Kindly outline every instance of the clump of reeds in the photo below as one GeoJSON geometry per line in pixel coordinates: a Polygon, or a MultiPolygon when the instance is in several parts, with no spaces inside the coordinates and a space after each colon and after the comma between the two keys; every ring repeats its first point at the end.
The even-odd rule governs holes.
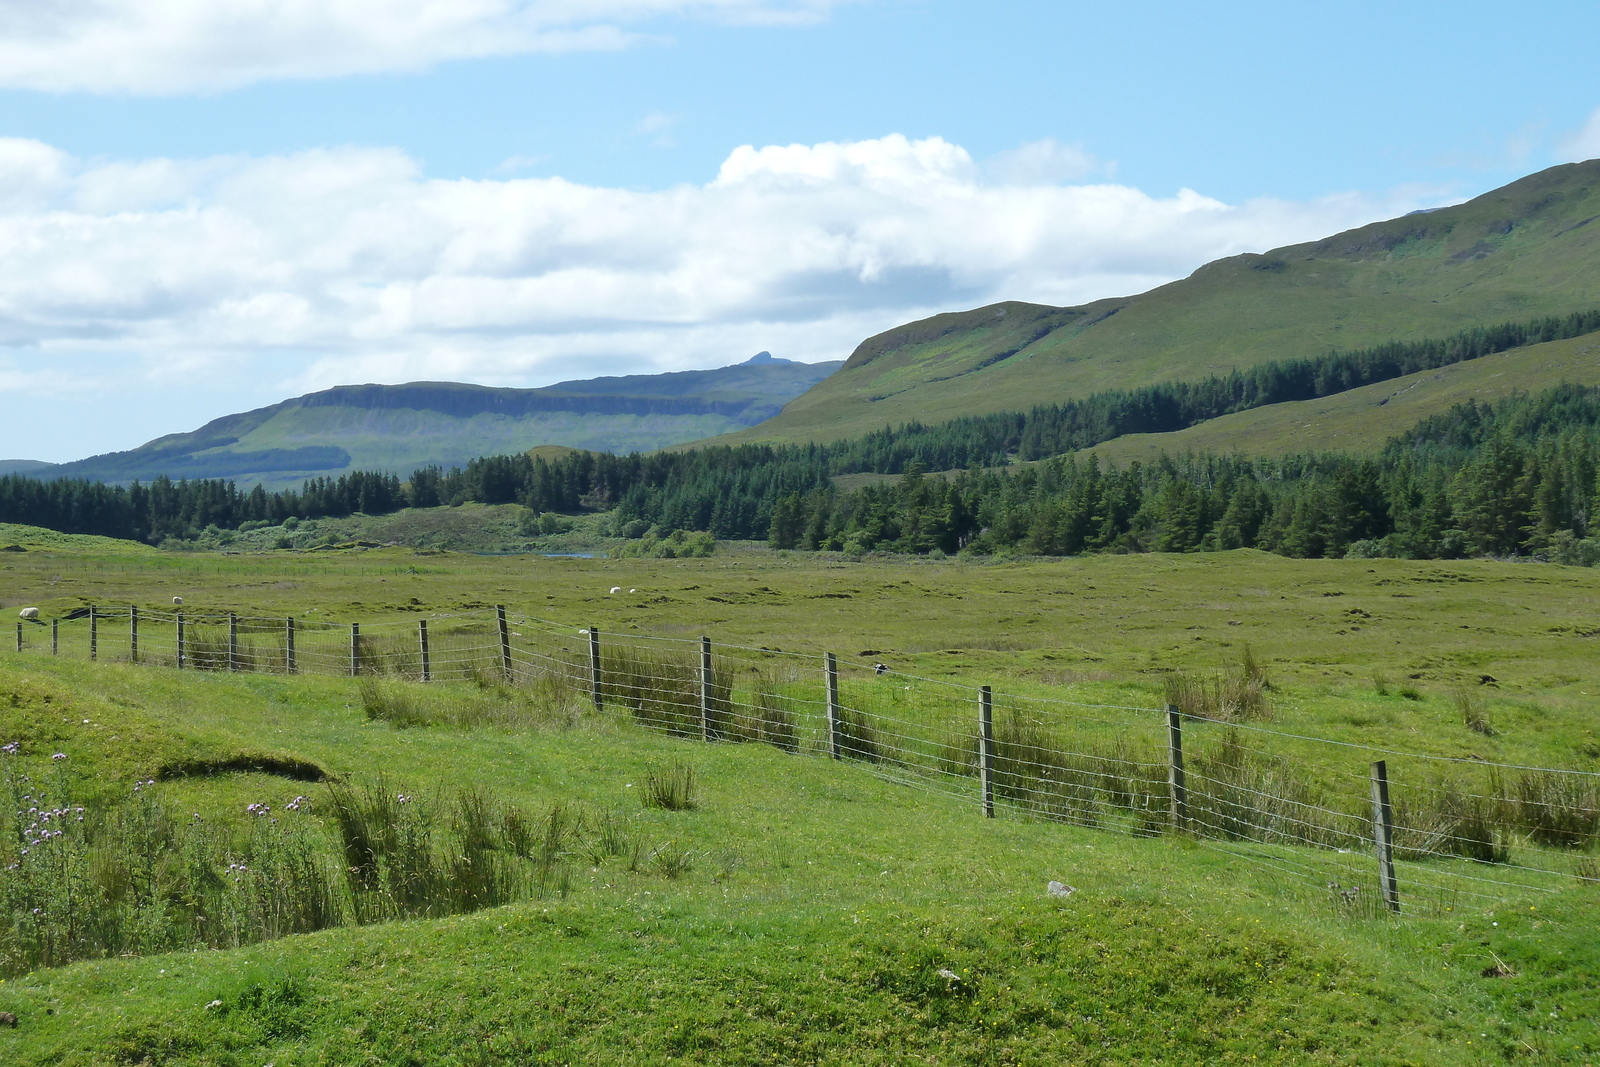
{"type": "Polygon", "coordinates": [[[1600,836],[1600,782],[1591,776],[1551,770],[1532,770],[1518,773],[1514,784],[1504,782],[1497,773],[1491,779],[1491,792],[1502,798],[1503,819],[1513,824],[1537,843],[1574,850],[1589,848],[1600,836]]]}
{"type": "MultiPolygon", "coordinates": [[[[601,663],[601,692],[606,703],[624,706],[640,723],[681,736],[698,736],[702,730],[700,706],[700,668],[698,656],[638,648],[613,642],[604,651],[601,663]]],[[[713,716],[725,721],[727,714],[726,702],[716,708],[714,695],[713,716]]]]}
{"type": "Polygon", "coordinates": [[[885,755],[878,731],[867,713],[843,706],[838,711],[837,723],[840,754],[843,758],[876,763],[884,759],[885,755]]]}
{"type": "Polygon", "coordinates": [[[590,826],[580,811],[558,804],[543,813],[528,813],[473,787],[424,797],[379,779],[332,783],[323,795],[254,802],[229,821],[172,816],[155,781],[140,781],[127,801],[98,811],[63,801],[69,783],[63,767],[49,768],[38,783],[7,753],[0,801],[0,977],[88,958],[241,945],[348,924],[453,914],[568,890],[575,854],[600,862],[616,855],[674,878],[690,870],[695,856],[666,852],[646,860],[636,837],[618,815],[600,815],[590,826]]]}
{"type": "Polygon", "coordinates": [[[1247,643],[1242,648],[1238,662],[1226,664],[1206,674],[1195,674],[1182,670],[1173,671],[1165,679],[1166,702],[1190,716],[1226,722],[1239,722],[1271,719],[1271,708],[1266,694],[1270,686],[1265,667],[1255,657],[1247,643]]]}
{"type": "Polygon", "coordinates": [[[759,674],[751,687],[748,706],[744,715],[734,714],[730,723],[731,739],[756,741],[770,744],[787,752],[798,751],[798,735],[796,725],[798,713],[797,702],[785,692],[784,683],[770,673],[759,674]]]}
{"type": "Polygon", "coordinates": [[[515,728],[568,728],[581,717],[584,704],[571,687],[559,679],[520,690],[503,684],[467,688],[459,686],[424,686],[413,682],[365,677],[358,684],[363,709],[369,719],[387,722],[397,727],[444,726],[466,729],[486,727],[515,728]]]}
{"type": "Polygon", "coordinates": [[[698,857],[694,852],[680,847],[672,842],[667,842],[650,851],[648,860],[650,868],[665,878],[674,880],[683,876],[692,870],[698,857]]]}
{"type": "Polygon", "coordinates": [[[1463,723],[1469,730],[1488,736],[1494,736],[1496,732],[1491,724],[1484,701],[1479,695],[1464,685],[1455,687],[1452,691],[1452,699],[1462,719],[1463,723]]]}
{"type": "Polygon", "coordinates": [[[608,859],[620,857],[627,859],[629,870],[637,870],[641,861],[642,843],[621,813],[614,811],[606,811],[586,822],[580,840],[581,851],[592,867],[599,867],[608,859]]]}
{"type": "Polygon", "coordinates": [[[1065,751],[1053,738],[1044,724],[1013,712],[1002,715],[994,725],[995,748],[993,781],[996,795],[1047,816],[1083,826],[1097,826],[1102,821],[1097,794],[1103,768],[1098,757],[1065,751]]]}
{"type": "Polygon", "coordinates": [[[976,776],[978,772],[980,739],[973,733],[948,733],[938,743],[934,752],[934,765],[942,773],[960,776],[976,776]]]}
{"type": "Polygon", "coordinates": [[[1363,832],[1356,820],[1340,817],[1323,793],[1308,783],[1289,763],[1247,745],[1237,729],[1228,729],[1215,743],[1196,749],[1187,759],[1188,809],[1191,823],[1202,836],[1304,844],[1338,848],[1359,845],[1363,832]]]}
{"type": "Polygon", "coordinates": [[[647,772],[642,797],[644,806],[672,811],[690,810],[696,807],[694,796],[695,775],[692,766],[685,763],[675,763],[663,769],[653,769],[647,772]]]}
{"type": "Polygon", "coordinates": [[[1457,856],[1485,863],[1506,863],[1510,855],[1500,821],[1501,807],[1494,800],[1473,794],[1455,782],[1439,779],[1420,792],[1420,799],[1408,800],[1397,797],[1394,803],[1395,832],[1394,841],[1396,856],[1416,860],[1445,856],[1457,856]]]}
{"type": "Polygon", "coordinates": [[[434,720],[420,706],[415,694],[409,687],[391,684],[383,684],[372,678],[363,678],[359,685],[359,693],[364,712],[369,720],[380,720],[400,728],[431,725],[434,720]]]}
{"type": "Polygon", "coordinates": [[[515,807],[502,806],[487,792],[469,787],[446,797],[429,798],[399,790],[378,778],[361,789],[337,782],[329,790],[330,810],[337,828],[350,895],[359,921],[457,914],[542,894],[554,885],[564,893],[567,882],[561,864],[575,835],[574,821],[559,804],[541,820],[532,820],[515,807]]]}

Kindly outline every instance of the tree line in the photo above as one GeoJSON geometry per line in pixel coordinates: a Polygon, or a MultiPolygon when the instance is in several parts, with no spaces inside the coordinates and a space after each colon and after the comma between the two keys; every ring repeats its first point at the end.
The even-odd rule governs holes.
{"type": "Polygon", "coordinates": [[[269,492],[259,485],[244,492],[234,482],[218,479],[174,480],[160,475],[147,485],[136,482],[126,487],[75,479],[43,480],[16,475],[0,476],[0,522],[27,524],[65,532],[159,543],[169,538],[191,539],[207,528],[237,529],[248,523],[278,525],[288,518],[341,517],[356,513],[387,514],[408,505],[409,493],[397,475],[369,472],[356,472],[336,478],[322,477],[306,480],[301,489],[269,492]]]}
{"type": "Polygon", "coordinates": [[[1085,552],[1200,551],[1253,547],[1297,557],[1387,556],[1428,559],[1473,556],[1542,556],[1591,565],[1600,560],[1600,443],[1600,389],[1562,384],[1536,396],[1516,395],[1488,405],[1469,400],[1395,438],[1375,457],[1322,453],[1266,459],[1200,454],[1108,469],[1095,457],[1062,456],[1014,469],[964,471],[949,477],[930,476],[915,467],[898,478],[847,493],[828,486],[786,496],[775,506],[768,541],[775,548],[869,551],[1074,555],[1085,552]]]}
{"type": "Polygon", "coordinates": [[[127,487],[12,475],[0,479],[0,521],[153,542],[193,538],[206,529],[467,503],[518,503],[539,512],[610,511],[612,531],[628,537],[686,529],[725,539],[767,539],[777,547],[926,552],[1021,550],[1046,554],[1252,546],[1298,555],[1341,554],[1358,542],[1381,542],[1380,551],[1422,556],[1540,552],[1561,529],[1567,539],[1586,539],[1594,501],[1592,393],[1573,386],[1488,406],[1468,404],[1416,428],[1374,460],[1328,454],[1267,461],[1203,455],[1113,471],[1069,455],[1125,433],[1171,430],[1244,408],[1314,397],[1523,345],[1600,331],[1600,311],[1467,330],[1450,337],[1264,364],[1195,382],[1165,383],[1016,412],[889,428],[830,444],[725,446],[624,456],[576,451],[555,457],[520,454],[480,457],[459,468],[422,467],[403,482],[394,474],[366,472],[309,480],[297,491],[241,490],[229,480],[157,480],[127,487]],[[835,476],[862,473],[905,477],[898,483],[840,490],[835,476]],[[1543,510],[1532,526],[1524,521],[1533,496],[1543,510]],[[964,471],[949,478],[926,476],[928,470],[964,471]],[[1491,537],[1488,514],[1504,513],[1491,537]]]}

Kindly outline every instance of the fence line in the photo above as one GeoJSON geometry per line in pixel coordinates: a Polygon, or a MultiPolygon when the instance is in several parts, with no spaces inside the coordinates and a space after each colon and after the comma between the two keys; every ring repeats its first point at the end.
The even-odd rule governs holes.
{"type": "Polygon", "coordinates": [[[326,620],[95,606],[42,624],[17,623],[15,651],[203,671],[395,677],[420,682],[459,680],[514,686],[550,683],[676,737],[710,743],[767,743],[783,750],[863,763],[884,779],[974,804],[984,816],[1036,818],[1144,836],[1180,832],[1346,910],[1409,915],[1600,880],[1600,773],[1463,759],[1389,749],[1181,713],[1177,709],[1079,701],[1056,695],[1021,694],[839,660],[837,656],[713,642],[708,638],[603,632],[495,607],[355,624],[326,620]]]}

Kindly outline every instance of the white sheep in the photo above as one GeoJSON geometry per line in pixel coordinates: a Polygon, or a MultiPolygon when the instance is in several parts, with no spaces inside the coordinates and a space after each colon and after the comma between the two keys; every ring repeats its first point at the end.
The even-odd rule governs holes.
{"type": "Polygon", "coordinates": [[[616,595],[621,593],[621,587],[611,587],[609,591],[609,595],[616,595]]]}
{"type": "Polygon", "coordinates": [[[26,621],[39,621],[40,617],[40,610],[36,607],[25,607],[19,613],[19,618],[26,621]]]}
{"type": "Polygon", "coordinates": [[[178,606],[182,606],[184,602],[183,598],[180,596],[173,596],[172,601],[173,605],[178,606]]]}

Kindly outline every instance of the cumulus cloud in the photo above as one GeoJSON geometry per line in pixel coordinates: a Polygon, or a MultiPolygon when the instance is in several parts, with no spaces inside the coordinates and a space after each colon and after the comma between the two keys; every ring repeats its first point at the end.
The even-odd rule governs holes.
{"type": "Polygon", "coordinates": [[[292,391],[363,380],[459,379],[525,385],[597,374],[721,365],[762,349],[801,359],[843,358],[864,336],[926,314],[1008,298],[1063,304],[1146,290],[1220,256],[1313,238],[1423,204],[1417,195],[1226,203],[1187,189],[1164,197],[1119,184],[997,183],[958,144],[894,136],[859,142],[736,148],[708,183],[649,191],[583,185],[557,178],[431,180],[398,151],[347,149],[274,156],[85,163],[37,141],[0,140],[0,373],[0,392],[25,389],[29,367],[119,359],[148,382],[250,374],[273,401],[292,391]]]}
{"type": "Polygon", "coordinates": [[[1111,177],[1115,166],[1103,162],[1079,144],[1064,144],[1052,138],[1044,138],[998,154],[986,163],[985,172],[993,180],[1007,184],[1053,184],[1092,177],[1111,177]]]}
{"type": "Polygon", "coordinates": [[[1563,154],[1568,161],[1578,162],[1600,157],[1600,108],[1589,116],[1585,125],[1573,132],[1563,140],[1561,147],[1563,154]]]}
{"type": "Polygon", "coordinates": [[[310,78],[421,69],[449,59],[623,48],[666,18],[703,18],[742,23],[804,22],[823,17],[838,0],[49,0],[0,0],[0,86],[55,91],[160,94],[228,89],[264,80],[310,78]]]}

